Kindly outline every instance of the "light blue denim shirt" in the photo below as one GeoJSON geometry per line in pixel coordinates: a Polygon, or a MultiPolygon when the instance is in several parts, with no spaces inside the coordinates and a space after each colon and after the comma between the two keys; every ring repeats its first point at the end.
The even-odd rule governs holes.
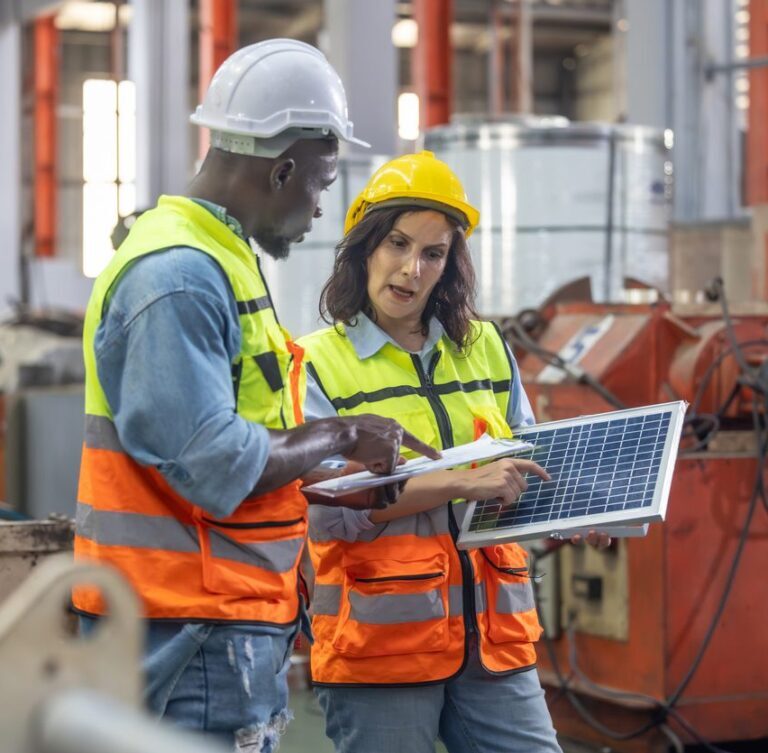
{"type": "MultiPolygon", "coordinates": [[[[118,436],[126,452],[142,464],[156,467],[176,492],[217,517],[229,516],[254,487],[267,463],[269,443],[266,427],[245,420],[236,413],[230,366],[240,351],[240,328],[235,299],[225,272],[209,255],[188,247],[178,247],[144,256],[131,265],[114,286],[95,336],[95,353],[99,378],[113,413],[118,436]]],[[[242,238],[242,226],[220,206],[198,201],[242,238]]]]}
{"type": "MultiPolygon", "coordinates": [[[[372,528],[374,524],[369,519],[370,511],[360,511],[342,507],[330,507],[314,505],[310,510],[310,520],[312,525],[328,532],[335,538],[354,542],[362,531],[372,528]]],[[[364,314],[359,313],[354,325],[347,326],[345,330],[360,360],[364,360],[377,354],[387,342],[402,350],[401,346],[364,314]]],[[[505,343],[513,368],[513,372],[507,416],[507,421],[512,429],[534,424],[535,420],[529,401],[522,385],[518,368],[512,352],[505,343]]],[[[304,413],[307,421],[336,415],[336,411],[310,373],[307,372],[307,394],[304,413]]],[[[429,363],[438,342],[445,334],[443,325],[434,317],[430,323],[427,337],[422,348],[417,354],[426,368],[429,363]]]]}

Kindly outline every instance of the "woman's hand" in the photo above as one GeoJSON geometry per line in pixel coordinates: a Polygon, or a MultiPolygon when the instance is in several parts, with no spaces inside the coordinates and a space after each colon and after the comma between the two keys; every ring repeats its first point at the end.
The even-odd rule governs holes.
{"type": "Polygon", "coordinates": [[[580,545],[585,543],[593,547],[598,550],[603,550],[609,547],[612,541],[610,535],[604,531],[590,530],[585,538],[582,534],[576,534],[569,539],[572,544],[580,545]]]}
{"type": "Polygon", "coordinates": [[[510,505],[517,501],[522,494],[529,487],[524,474],[533,473],[545,481],[552,480],[546,470],[531,460],[504,458],[475,469],[466,470],[457,472],[457,483],[454,497],[462,497],[473,500],[498,499],[505,505],[510,505]]]}

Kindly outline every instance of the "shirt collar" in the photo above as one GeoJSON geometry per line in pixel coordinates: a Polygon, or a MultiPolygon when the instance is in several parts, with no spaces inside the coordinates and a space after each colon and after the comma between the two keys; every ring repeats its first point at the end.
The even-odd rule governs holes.
{"type": "MultiPolygon", "coordinates": [[[[401,350],[406,350],[394,340],[365,314],[359,311],[353,325],[345,325],[345,330],[359,359],[364,360],[376,354],[388,343],[401,350]]],[[[420,355],[428,354],[433,350],[445,332],[443,326],[434,316],[430,321],[428,333],[420,355]]]]}
{"type": "Polygon", "coordinates": [[[217,219],[224,224],[242,240],[247,241],[245,237],[241,223],[235,218],[228,214],[225,207],[209,201],[197,198],[191,197],[191,200],[209,211],[217,219]]]}

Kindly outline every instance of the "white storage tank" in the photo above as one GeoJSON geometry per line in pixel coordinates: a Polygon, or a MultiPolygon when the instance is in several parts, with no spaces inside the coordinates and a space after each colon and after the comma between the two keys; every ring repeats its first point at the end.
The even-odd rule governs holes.
{"type": "Polygon", "coordinates": [[[671,134],[644,127],[571,122],[564,118],[527,118],[496,122],[459,121],[427,131],[424,146],[446,161],[463,181],[470,201],[481,211],[481,223],[469,241],[478,273],[478,309],[485,316],[512,314],[522,309],[538,306],[561,285],[588,274],[592,279],[593,298],[599,301],[624,299],[624,277],[636,278],[666,292],[668,285],[668,226],[671,214],[672,169],[670,160],[671,134]]]}

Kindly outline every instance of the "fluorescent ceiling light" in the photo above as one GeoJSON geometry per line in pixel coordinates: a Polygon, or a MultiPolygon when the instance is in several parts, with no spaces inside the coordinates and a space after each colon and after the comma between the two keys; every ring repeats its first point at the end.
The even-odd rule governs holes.
{"type": "MultiPolygon", "coordinates": [[[[104,32],[113,31],[115,24],[115,7],[112,3],[100,2],[88,2],[84,0],[67,0],[60,7],[55,16],[55,26],[61,30],[74,30],[96,32],[104,32]]],[[[119,18],[121,26],[126,26],[131,18],[133,9],[131,5],[126,3],[120,6],[119,18]]]]}
{"type": "Polygon", "coordinates": [[[118,86],[113,80],[89,79],[83,83],[83,271],[87,277],[95,277],[101,272],[113,255],[111,234],[120,217],[134,213],[136,205],[135,176],[135,84],[131,81],[122,81],[118,86]]]}
{"type": "Polygon", "coordinates": [[[411,48],[415,47],[418,41],[418,23],[413,19],[401,19],[395,23],[392,29],[391,37],[393,45],[400,48],[411,48]]]}
{"type": "Polygon", "coordinates": [[[398,96],[398,133],[401,139],[405,140],[414,141],[419,138],[419,99],[418,95],[412,92],[404,92],[398,96]]]}

